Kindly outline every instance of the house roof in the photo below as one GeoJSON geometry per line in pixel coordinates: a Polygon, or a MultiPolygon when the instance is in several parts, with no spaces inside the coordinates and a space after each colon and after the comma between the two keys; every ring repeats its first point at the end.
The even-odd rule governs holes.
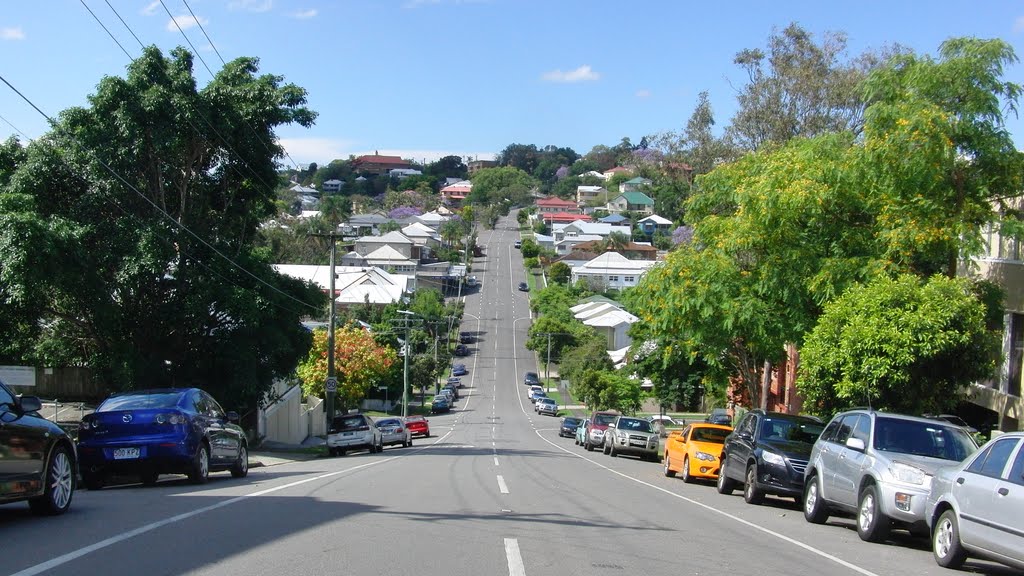
{"type": "Polygon", "coordinates": [[[607,191],[603,186],[591,185],[577,185],[577,192],[597,192],[602,190],[607,191]]]}
{"type": "Polygon", "coordinates": [[[657,225],[671,225],[672,221],[654,214],[638,221],[641,222],[650,221],[657,225]]]}
{"type": "MultiPolygon", "coordinates": [[[[657,254],[658,250],[649,244],[630,241],[630,242],[620,249],[624,252],[637,253],[655,255],[657,254]]],[[[590,250],[600,253],[601,246],[599,246],[597,241],[589,242],[579,245],[579,248],[583,250],[590,250]]],[[[604,238],[599,238],[600,240],[604,238]]]]}
{"type": "Polygon", "coordinates": [[[342,305],[351,304],[361,304],[365,303],[376,304],[391,304],[400,301],[404,291],[400,286],[385,286],[369,284],[362,284],[349,287],[343,291],[335,300],[335,302],[342,305]]]}
{"type": "Polygon", "coordinates": [[[593,177],[602,179],[602,180],[606,178],[603,173],[596,171],[592,170],[583,173],[578,176],[580,178],[589,177],[593,177]]]}
{"type": "Polygon", "coordinates": [[[378,155],[365,155],[357,157],[353,162],[355,164],[371,163],[386,164],[395,164],[407,166],[412,165],[407,161],[398,156],[378,155]]]}
{"type": "Polygon", "coordinates": [[[319,192],[316,188],[304,186],[297,184],[289,189],[300,194],[319,194],[319,192]]]}
{"type": "Polygon", "coordinates": [[[639,318],[623,310],[616,309],[583,321],[583,324],[592,327],[615,327],[624,324],[632,324],[637,322],[639,318]]]}
{"type": "Polygon", "coordinates": [[[566,200],[556,197],[550,197],[548,198],[538,199],[535,203],[536,206],[551,207],[569,207],[576,208],[577,205],[574,201],[566,200]]]}
{"type": "Polygon", "coordinates": [[[576,270],[593,274],[604,273],[624,273],[633,272],[640,273],[644,272],[657,262],[649,260],[630,260],[616,252],[607,252],[588,262],[576,270]]]}
{"type": "Polygon", "coordinates": [[[636,177],[631,179],[624,182],[624,184],[629,184],[640,185],[651,184],[652,182],[651,180],[641,177],[636,177]]]}
{"type": "MultiPolygon", "coordinates": [[[[419,221],[427,225],[444,222],[450,219],[436,211],[433,211],[420,215],[416,217],[419,221]]],[[[450,212],[446,208],[445,211],[450,212]]]]}
{"type": "Polygon", "coordinates": [[[379,214],[370,214],[358,214],[350,216],[348,220],[348,225],[352,226],[355,225],[375,225],[389,222],[392,220],[379,214]]]}
{"type": "Polygon", "coordinates": [[[400,232],[396,231],[392,231],[380,236],[364,236],[357,239],[356,242],[372,243],[395,244],[413,244],[412,240],[400,232]]]}
{"type": "Polygon", "coordinates": [[[622,308],[622,304],[616,301],[600,294],[596,294],[581,300],[581,303],[604,302],[612,304],[617,307],[622,308]]]}
{"type": "Polygon", "coordinates": [[[325,185],[330,184],[341,184],[344,182],[343,181],[336,179],[325,180],[324,183],[325,185]]]}
{"type": "Polygon", "coordinates": [[[627,168],[620,166],[616,166],[605,171],[604,174],[623,172],[628,172],[631,171],[627,168]]]}
{"type": "Polygon", "coordinates": [[[560,212],[558,213],[544,213],[540,215],[544,221],[570,223],[580,219],[582,215],[572,213],[560,212]]]}
{"type": "Polygon", "coordinates": [[[625,216],[617,213],[615,214],[611,214],[605,217],[598,219],[598,222],[613,224],[617,224],[630,219],[625,216]]]}
{"type": "Polygon", "coordinates": [[[576,319],[592,317],[596,313],[600,314],[609,310],[618,308],[619,307],[609,302],[585,302],[569,308],[576,319]]]}
{"type": "Polygon", "coordinates": [[[641,191],[628,191],[620,194],[616,199],[624,197],[629,204],[642,205],[653,205],[655,201],[641,191]]]}
{"type": "Polygon", "coordinates": [[[368,262],[375,261],[379,262],[400,263],[415,263],[390,245],[384,245],[372,251],[363,257],[368,262]]]}
{"type": "Polygon", "coordinates": [[[463,180],[447,186],[441,189],[441,192],[467,192],[471,191],[472,187],[472,182],[468,180],[463,180]]]}
{"type": "Polygon", "coordinates": [[[614,232],[621,232],[631,237],[632,235],[631,229],[627,226],[615,226],[611,224],[599,222],[591,222],[580,219],[578,214],[576,220],[563,226],[556,226],[555,230],[564,230],[570,226],[579,231],[580,234],[592,234],[602,236],[607,236],[614,232]]]}

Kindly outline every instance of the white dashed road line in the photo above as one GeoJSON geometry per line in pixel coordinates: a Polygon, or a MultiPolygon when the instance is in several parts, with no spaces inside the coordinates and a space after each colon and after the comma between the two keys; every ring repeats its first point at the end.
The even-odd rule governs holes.
{"type": "Polygon", "coordinates": [[[508,488],[502,475],[497,475],[497,481],[499,489],[502,494],[509,494],[508,488]]]}
{"type": "Polygon", "coordinates": [[[504,543],[509,569],[508,576],[525,576],[525,569],[520,552],[517,539],[509,538],[505,538],[504,543]]]}

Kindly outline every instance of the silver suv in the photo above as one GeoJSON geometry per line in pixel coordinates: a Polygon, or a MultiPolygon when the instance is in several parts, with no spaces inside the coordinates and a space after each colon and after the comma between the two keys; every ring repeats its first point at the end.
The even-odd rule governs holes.
{"type": "Polygon", "coordinates": [[[823,524],[832,512],[849,513],[856,515],[858,535],[865,541],[878,542],[885,540],[894,524],[909,529],[914,533],[927,533],[925,506],[937,468],[960,462],[976,450],[977,446],[969,434],[959,427],[935,420],[859,409],[838,414],[831,421],[814,444],[805,474],[803,511],[807,522],[823,524]]]}
{"type": "Polygon", "coordinates": [[[376,425],[373,419],[365,414],[355,413],[335,417],[329,427],[326,442],[330,456],[345,455],[348,450],[367,450],[371,453],[378,453],[383,451],[383,443],[382,432],[376,425]]]}
{"type": "Polygon", "coordinates": [[[659,461],[659,437],[648,420],[644,419],[624,416],[618,416],[608,427],[603,438],[603,453],[614,457],[622,453],[626,453],[638,455],[643,460],[659,461]]]}

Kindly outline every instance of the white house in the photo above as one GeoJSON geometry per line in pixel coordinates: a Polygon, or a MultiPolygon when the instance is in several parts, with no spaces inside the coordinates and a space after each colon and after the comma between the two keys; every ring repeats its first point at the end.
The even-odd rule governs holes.
{"type": "Polygon", "coordinates": [[[603,238],[607,237],[614,232],[619,232],[632,239],[632,232],[629,226],[618,226],[606,223],[598,222],[590,222],[578,220],[568,224],[553,224],[552,234],[556,243],[566,238],[584,235],[597,236],[603,238]]]}
{"type": "Polygon", "coordinates": [[[590,302],[573,307],[569,309],[574,313],[574,317],[585,325],[592,327],[598,333],[606,338],[606,351],[617,351],[630,346],[632,341],[628,334],[628,330],[631,325],[637,322],[639,318],[613,304],[604,302],[590,302]]]}
{"type": "Polygon", "coordinates": [[[400,232],[421,248],[421,258],[426,258],[437,247],[441,244],[441,239],[437,231],[423,223],[417,222],[404,227],[400,232]]]}
{"type": "Polygon", "coordinates": [[[576,202],[580,204],[591,202],[595,202],[608,203],[608,190],[602,186],[584,185],[577,185],[576,202]]]}
{"type": "Polygon", "coordinates": [[[400,232],[393,231],[380,236],[363,236],[357,239],[353,250],[360,255],[367,255],[383,246],[389,246],[401,254],[406,258],[413,260],[418,260],[420,249],[412,240],[400,232]]]}
{"type": "Polygon", "coordinates": [[[602,236],[586,234],[566,237],[559,241],[554,243],[554,249],[557,255],[566,255],[572,252],[573,248],[579,244],[596,240],[602,240],[602,236]]]}
{"type": "Polygon", "coordinates": [[[617,252],[608,252],[597,257],[583,265],[572,269],[572,284],[582,280],[594,287],[600,289],[621,289],[637,285],[644,274],[658,262],[649,260],[631,260],[627,259],[617,252]]]}
{"type": "Polygon", "coordinates": [[[417,261],[409,258],[390,245],[383,245],[365,255],[354,252],[350,252],[342,256],[341,260],[343,265],[357,267],[376,267],[397,274],[414,277],[417,269],[417,261]]]}

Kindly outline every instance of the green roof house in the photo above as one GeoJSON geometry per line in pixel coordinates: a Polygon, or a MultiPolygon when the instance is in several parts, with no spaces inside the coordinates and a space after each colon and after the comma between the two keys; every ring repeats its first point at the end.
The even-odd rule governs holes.
{"type": "Polygon", "coordinates": [[[608,203],[607,208],[609,212],[619,213],[624,212],[634,212],[646,214],[653,214],[654,200],[642,192],[636,191],[632,191],[623,193],[608,203]]]}

